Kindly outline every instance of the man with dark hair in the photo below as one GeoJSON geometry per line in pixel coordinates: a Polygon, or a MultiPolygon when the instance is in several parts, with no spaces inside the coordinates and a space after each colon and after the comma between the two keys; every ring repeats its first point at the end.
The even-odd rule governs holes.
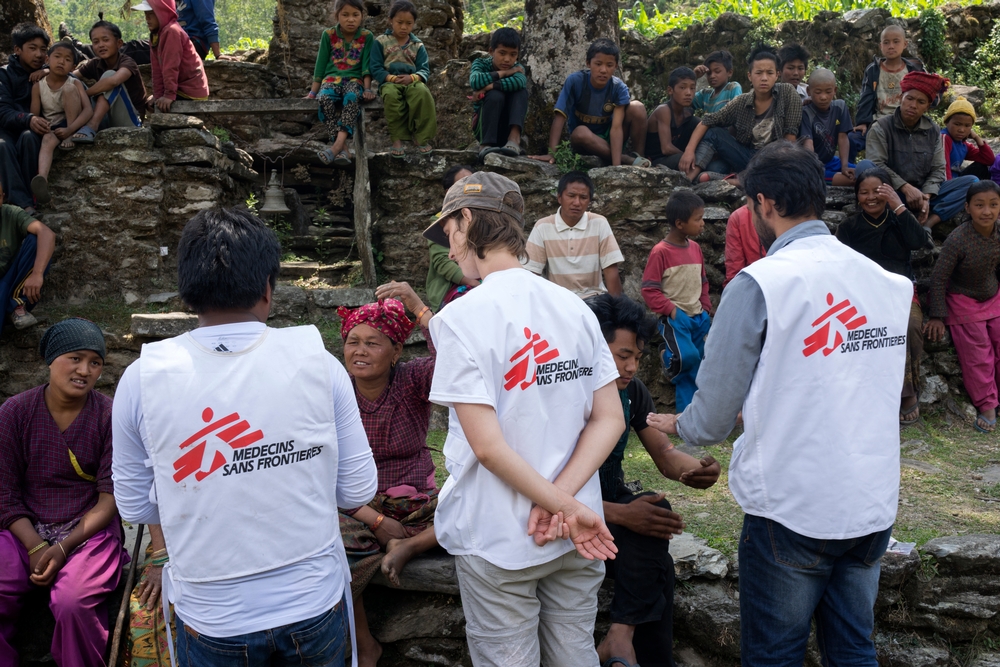
{"type": "Polygon", "coordinates": [[[742,665],[802,664],[814,617],[825,664],[877,665],[872,636],[881,557],[887,546],[897,509],[899,484],[899,396],[902,388],[907,328],[913,291],[910,280],[888,272],[835,239],[820,218],[825,200],[824,169],[815,154],[791,143],[777,142],[755,154],[742,178],[757,231],[769,255],[743,269],[724,290],[692,403],[681,415],[650,415],[648,424],[697,446],[720,442],[730,433],[742,408],[744,433],[735,443],[729,471],[730,491],[746,513],[739,548],[742,665]]]}
{"type": "Polygon", "coordinates": [[[116,391],[113,414],[115,496],[121,516],[128,521],[160,525],[170,552],[162,573],[175,612],[178,661],[182,667],[213,667],[237,651],[253,664],[288,663],[308,654],[318,664],[343,664],[351,605],[349,568],[340,532],[337,507],[359,507],[374,498],[378,476],[349,378],[342,364],[326,351],[316,327],[267,328],[281,250],[274,233],[248,211],[224,210],[201,211],[184,227],[178,247],[178,282],[182,298],[198,315],[199,327],[190,333],[143,346],[141,358],[126,369],[116,391]]]}
{"type": "Polygon", "coordinates": [[[11,35],[15,52],[9,56],[8,64],[0,68],[0,185],[4,188],[11,203],[25,210],[31,215],[35,213],[33,196],[28,185],[33,177],[38,173],[38,160],[42,136],[50,131],[49,123],[45,118],[30,113],[32,85],[28,77],[45,64],[50,38],[44,30],[32,23],[20,23],[14,27],[11,35]]]}
{"type": "Polygon", "coordinates": [[[604,294],[587,299],[586,303],[596,315],[619,372],[617,387],[625,414],[626,428],[613,451],[599,470],[605,517],[619,550],[616,559],[607,563],[608,576],[616,581],[611,605],[611,627],[597,650],[603,666],[620,662],[625,667],[635,663],[649,667],[672,666],[672,616],[675,566],[669,552],[670,539],[684,529],[681,516],[673,512],[663,493],[636,493],[625,482],[622,463],[632,429],[662,475],[692,488],[704,489],[714,485],[720,473],[720,465],[710,455],[699,460],[674,448],[668,436],[647,424],[647,415],[655,410],[652,396],[636,374],[646,346],[656,331],[656,321],[648,317],[642,305],[626,296],[604,294]]]}
{"type": "Polygon", "coordinates": [[[608,292],[618,296],[623,292],[618,266],[624,259],[607,218],[587,211],[593,198],[594,186],[592,181],[584,172],[572,171],[562,177],[557,186],[557,200],[560,205],[555,214],[538,220],[532,230],[526,245],[527,257],[526,268],[539,275],[544,275],[551,281],[568,289],[583,298],[608,292]]]}

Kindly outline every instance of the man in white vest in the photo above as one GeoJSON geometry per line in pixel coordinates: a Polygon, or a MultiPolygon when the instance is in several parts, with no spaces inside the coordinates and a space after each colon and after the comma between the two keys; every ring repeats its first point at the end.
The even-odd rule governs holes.
{"type": "Polygon", "coordinates": [[[132,523],[161,524],[166,547],[163,587],[176,615],[177,661],[182,666],[211,667],[231,664],[235,654],[248,664],[343,666],[350,613],[349,570],[340,533],[337,507],[361,507],[374,497],[378,477],[349,378],[343,366],[327,352],[315,326],[269,329],[266,323],[279,270],[280,248],[274,233],[248,211],[210,210],[199,213],[184,227],[178,247],[178,283],[182,299],[198,314],[199,327],[188,334],[143,346],[141,357],[124,372],[116,393],[113,414],[113,476],[120,515],[132,523]]]}
{"type": "Polygon", "coordinates": [[[765,258],[743,269],[725,289],[707,344],[694,401],[681,415],[652,415],[649,423],[694,445],[713,445],[728,436],[742,410],[745,431],[735,444],[729,471],[730,490],[746,513],[739,548],[742,664],[746,667],[802,665],[813,618],[825,664],[876,666],[872,637],[880,564],[895,519],[899,485],[898,395],[903,379],[906,331],[913,285],[838,242],[820,219],[826,198],[822,166],[811,151],[780,141],[759,151],[742,177],[760,239],[769,252],[765,258]]]}

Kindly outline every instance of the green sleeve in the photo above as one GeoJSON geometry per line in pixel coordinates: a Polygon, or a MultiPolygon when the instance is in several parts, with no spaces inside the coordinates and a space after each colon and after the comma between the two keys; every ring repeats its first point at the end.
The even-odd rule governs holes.
{"type": "Polygon", "coordinates": [[[429,258],[430,264],[434,271],[452,283],[457,285],[462,283],[464,279],[464,274],[456,261],[449,259],[449,249],[436,243],[431,243],[429,249],[429,258]]]}
{"type": "Polygon", "coordinates": [[[330,49],[329,38],[325,30],[321,35],[319,48],[314,71],[313,82],[322,82],[325,77],[327,68],[330,58],[330,49]]]}
{"type": "Polygon", "coordinates": [[[429,83],[429,60],[425,46],[421,44],[417,53],[415,65],[416,73],[425,83],[429,83]]]}
{"type": "Polygon", "coordinates": [[[6,227],[11,224],[16,231],[18,237],[24,239],[29,233],[28,228],[35,219],[33,216],[19,207],[8,204],[3,204],[0,208],[0,227],[6,227]]]}
{"type": "MultiPolygon", "coordinates": [[[[512,76],[500,79],[500,86],[503,91],[507,92],[511,92],[525,89],[527,86],[527,79],[524,73],[517,73],[512,76]]],[[[522,63],[521,67],[525,67],[522,63]]]]}
{"type": "Polygon", "coordinates": [[[474,61],[470,73],[470,86],[473,91],[481,90],[494,81],[492,66],[492,58],[488,57],[484,57],[474,61]]]}
{"type": "Polygon", "coordinates": [[[385,83],[388,73],[384,66],[384,51],[382,43],[377,38],[372,45],[370,57],[370,70],[373,77],[380,85],[385,83]]]}
{"type": "Polygon", "coordinates": [[[362,77],[369,76],[371,75],[370,64],[372,44],[375,40],[374,34],[369,31],[365,31],[368,33],[363,50],[361,62],[362,72],[362,77]]]}

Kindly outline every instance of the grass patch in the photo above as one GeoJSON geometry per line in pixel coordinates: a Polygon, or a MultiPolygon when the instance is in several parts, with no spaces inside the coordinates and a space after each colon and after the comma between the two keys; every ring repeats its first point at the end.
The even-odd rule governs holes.
{"type": "MultiPolygon", "coordinates": [[[[903,430],[901,440],[903,447],[902,457],[931,466],[941,472],[929,472],[902,465],[899,511],[893,535],[900,540],[921,545],[931,539],[951,535],[1000,533],[1000,508],[994,500],[1000,497],[1000,485],[992,485],[977,478],[984,467],[1000,464],[1000,435],[979,434],[968,424],[947,418],[942,414],[925,415],[923,423],[903,430]]],[[[725,442],[705,449],[723,466],[718,484],[707,490],[691,489],[663,477],[633,432],[630,437],[623,465],[626,481],[640,480],[645,491],[663,491],[675,510],[683,516],[689,532],[707,540],[710,545],[729,555],[735,554],[742,525],[743,513],[728,489],[728,466],[737,432],[725,442]]],[[[427,439],[437,470],[437,483],[443,484],[446,474],[442,449],[446,431],[431,431],[427,439]]]]}
{"type": "Polygon", "coordinates": [[[155,304],[137,303],[130,306],[117,297],[109,297],[90,300],[79,304],[74,304],[67,301],[45,301],[33,312],[37,315],[45,314],[50,325],[70,317],[82,317],[98,324],[103,330],[120,335],[127,334],[131,331],[131,315],[137,313],[165,313],[174,310],[166,304],[155,304]]]}

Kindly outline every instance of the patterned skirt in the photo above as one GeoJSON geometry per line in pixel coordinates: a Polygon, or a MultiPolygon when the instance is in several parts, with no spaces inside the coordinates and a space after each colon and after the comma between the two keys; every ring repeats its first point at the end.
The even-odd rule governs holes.
{"type": "MultiPolygon", "coordinates": [[[[162,600],[158,600],[152,611],[139,601],[142,585],[147,580],[151,567],[152,545],[146,551],[139,580],[130,595],[129,606],[129,635],[125,642],[125,660],[123,664],[133,667],[170,667],[169,650],[163,613],[162,600]]],[[[171,617],[171,636],[176,640],[174,621],[171,617]]]]}

